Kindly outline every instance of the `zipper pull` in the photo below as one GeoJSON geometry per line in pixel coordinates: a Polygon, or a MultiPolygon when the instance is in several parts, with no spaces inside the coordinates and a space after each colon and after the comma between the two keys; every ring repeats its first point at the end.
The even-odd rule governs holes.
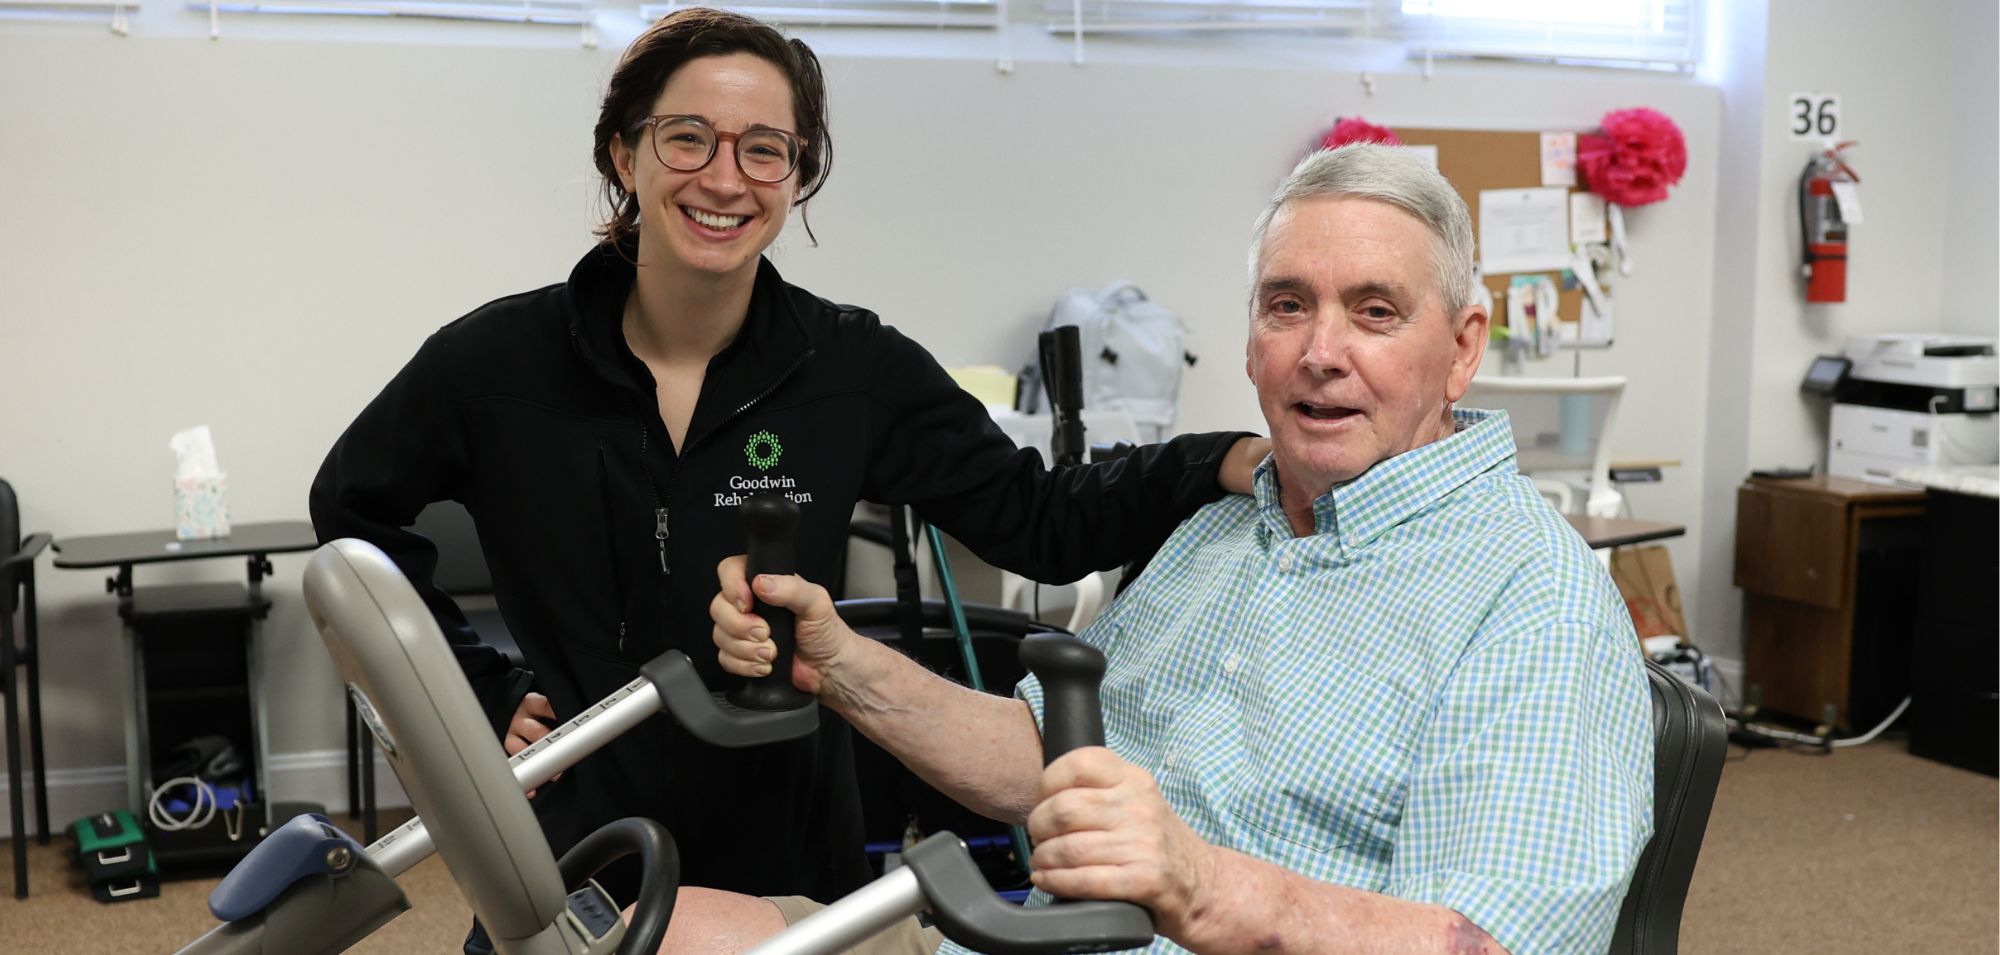
{"type": "Polygon", "coordinates": [[[664,507],[658,507],[655,512],[656,521],[655,534],[659,550],[660,571],[663,576],[671,573],[668,563],[667,554],[667,541],[669,534],[669,511],[664,507]]]}
{"type": "Polygon", "coordinates": [[[618,625],[617,636],[617,645],[619,652],[623,653],[625,649],[626,625],[622,620],[618,625]]]}

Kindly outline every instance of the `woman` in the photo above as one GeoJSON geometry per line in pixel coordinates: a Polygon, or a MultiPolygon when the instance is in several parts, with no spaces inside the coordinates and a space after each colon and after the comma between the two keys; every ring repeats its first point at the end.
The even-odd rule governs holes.
{"type": "MultiPolygon", "coordinates": [[[[439,330],[345,432],[312,486],[312,513],[320,538],[363,537],[396,559],[435,612],[510,754],[637,675],[637,667],[669,648],[684,649],[712,687],[724,686],[706,615],[719,559],[743,550],[737,504],[755,489],[780,489],[800,503],[799,571],[810,580],[836,574],[857,500],[908,504],[992,563],[1039,579],[1070,579],[1150,550],[1186,515],[1229,489],[1243,492],[1268,443],[1234,434],[1185,436],[1116,464],[1047,472],[1033,453],[1017,451],[925,351],[862,309],[834,305],[785,283],[762,253],[826,177],[831,154],[821,71],[812,51],[752,19],[703,7],[671,14],[635,41],[612,76],[596,128],[596,160],[613,214],[566,282],[496,301],[439,330]],[[500,605],[526,665],[512,670],[431,582],[436,550],[406,528],[428,502],[460,500],[474,516],[500,605]]],[[[540,789],[534,804],[556,852],[604,823],[629,814],[659,818],[677,838],[685,882],[745,892],[835,898],[867,880],[847,726],[830,718],[810,740],[731,752],[701,746],[665,718],[652,720],[540,789]],[[776,820],[774,828],[750,830],[736,820],[776,820]]]]}

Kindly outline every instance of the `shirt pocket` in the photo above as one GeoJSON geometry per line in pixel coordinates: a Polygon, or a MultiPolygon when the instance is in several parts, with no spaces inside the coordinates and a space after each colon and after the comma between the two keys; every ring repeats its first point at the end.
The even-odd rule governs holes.
{"type": "Polygon", "coordinates": [[[1328,657],[1308,660],[1270,660],[1264,668],[1249,670],[1238,689],[1244,719],[1240,763],[1224,804],[1232,815],[1260,836],[1323,853],[1345,847],[1375,848],[1386,852],[1392,845],[1406,796],[1417,710],[1414,700],[1392,682],[1328,657]]]}

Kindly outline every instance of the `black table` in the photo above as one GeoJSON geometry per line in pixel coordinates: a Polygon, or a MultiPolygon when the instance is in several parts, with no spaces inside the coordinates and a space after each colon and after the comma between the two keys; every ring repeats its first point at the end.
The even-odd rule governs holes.
{"type": "Polygon", "coordinates": [[[1909,749],[1910,753],[1990,776],[2000,775],[2000,677],[2000,651],[1994,636],[2000,629],[2000,607],[1992,596],[2000,590],[2000,502],[1987,490],[1941,483],[1927,487],[1910,665],[1909,749]]]}
{"type": "Polygon", "coordinates": [[[1565,514],[1565,518],[1578,532],[1592,549],[1613,548],[1681,536],[1685,533],[1684,525],[1617,518],[1604,518],[1565,514]]]}
{"type": "MultiPolygon", "coordinates": [[[[318,540],[309,522],[293,521],[235,525],[227,538],[180,541],[171,530],[66,538],[53,542],[55,567],[67,569],[117,568],[106,589],[117,596],[122,629],[128,805],[145,826],[161,871],[230,862],[249,851],[279,816],[268,790],[267,708],[264,692],[262,624],[272,604],[261,592],[261,581],[273,571],[268,555],[315,550],[318,540]],[[219,730],[242,748],[252,795],[235,825],[213,823],[196,830],[164,831],[152,826],[148,811],[153,790],[152,767],[168,750],[189,737],[219,730]],[[138,565],[234,557],[245,558],[247,582],[134,587],[133,572],[138,565]]],[[[288,803],[283,818],[319,807],[288,803]]]]}
{"type": "Polygon", "coordinates": [[[74,570],[119,566],[116,592],[123,596],[131,592],[131,569],[134,565],[222,557],[252,557],[249,579],[254,588],[269,571],[268,554],[308,551],[317,548],[317,538],[309,521],[287,521],[235,525],[227,538],[179,541],[171,530],[65,538],[52,543],[58,555],[53,562],[56,567],[74,570]]]}

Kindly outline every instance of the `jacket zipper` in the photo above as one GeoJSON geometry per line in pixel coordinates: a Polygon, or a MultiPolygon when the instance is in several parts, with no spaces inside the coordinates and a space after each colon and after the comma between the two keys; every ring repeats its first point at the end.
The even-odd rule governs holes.
{"type": "Polygon", "coordinates": [[[642,421],[641,434],[641,462],[646,471],[650,488],[655,500],[655,537],[658,542],[662,577],[670,574],[666,554],[666,546],[668,531],[667,512],[656,480],[649,462],[649,447],[650,425],[642,421]]]}
{"type": "Polygon", "coordinates": [[[659,550],[660,571],[663,576],[671,574],[668,563],[666,546],[669,532],[668,511],[664,506],[656,506],[655,513],[655,536],[658,542],[659,550]]]}
{"type": "MultiPolygon", "coordinates": [[[[672,574],[666,551],[670,534],[670,513],[666,504],[677,485],[683,463],[694,449],[711,434],[717,431],[755,406],[784,384],[804,362],[815,354],[815,349],[809,348],[763,390],[732,411],[708,430],[690,439],[676,456],[664,497],[650,467],[646,471],[655,499],[654,521],[654,536],[658,545],[661,578],[672,574]]],[[[643,426],[641,443],[642,461],[649,460],[647,453],[650,426],[643,426]]],[[[666,589],[662,587],[662,611],[665,612],[666,589]]]]}

